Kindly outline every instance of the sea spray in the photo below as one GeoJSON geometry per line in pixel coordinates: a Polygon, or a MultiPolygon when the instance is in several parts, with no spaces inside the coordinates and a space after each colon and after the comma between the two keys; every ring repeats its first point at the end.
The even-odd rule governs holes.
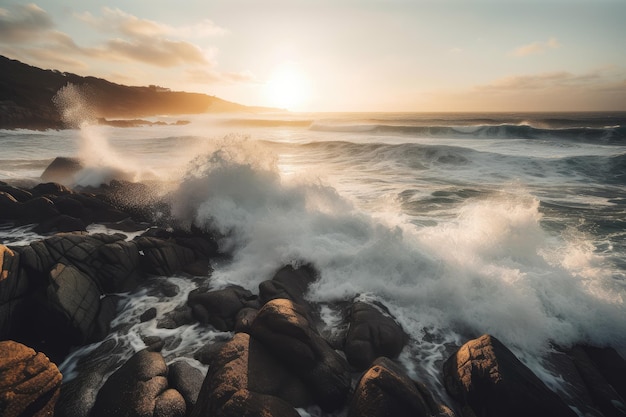
{"type": "MultiPolygon", "coordinates": [[[[406,364],[419,359],[418,370],[437,378],[440,363],[448,353],[448,347],[484,333],[494,334],[548,379],[539,361],[533,360],[549,351],[553,343],[564,346],[585,342],[626,347],[626,325],[624,321],[623,288],[611,287],[610,280],[591,265],[601,261],[593,256],[592,245],[586,248],[558,233],[549,233],[542,228],[539,201],[522,189],[511,192],[489,193],[464,200],[455,217],[431,227],[419,228],[410,223],[391,226],[362,211],[342,197],[331,187],[285,179],[272,163],[240,159],[241,153],[220,149],[197,161],[194,171],[181,185],[173,212],[198,226],[215,230],[222,234],[221,247],[233,253],[233,262],[216,270],[212,282],[217,286],[235,283],[253,290],[283,264],[311,261],[320,272],[320,279],[310,287],[308,298],[322,304],[349,300],[365,293],[386,305],[412,338],[403,356],[406,364]],[[571,253],[572,248],[584,252],[587,258],[571,253]]],[[[238,142],[235,147],[247,146],[246,142],[238,142]]]]}
{"type": "Polygon", "coordinates": [[[141,170],[132,162],[113,149],[103,132],[101,127],[97,125],[97,111],[89,97],[89,86],[80,86],[68,83],[55,94],[53,101],[61,114],[61,118],[67,126],[78,130],[79,137],[78,146],[78,157],[85,167],[75,174],[73,182],[70,186],[92,186],[96,187],[102,184],[107,184],[113,179],[120,179],[132,181],[138,181],[141,177],[141,170]]]}

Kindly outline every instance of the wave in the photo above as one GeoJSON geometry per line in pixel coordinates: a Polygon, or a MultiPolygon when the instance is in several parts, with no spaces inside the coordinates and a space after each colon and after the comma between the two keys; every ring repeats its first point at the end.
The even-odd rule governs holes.
{"type": "Polygon", "coordinates": [[[519,139],[558,139],[600,142],[610,144],[623,144],[626,140],[626,127],[620,125],[600,127],[539,128],[526,124],[501,124],[497,125],[487,124],[450,126],[442,125],[417,126],[413,125],[379,124],[339,124],[314,122],[311,126],[310,130],[333,132],[381,134],[398,134],[422,137],[445,138],[461,138],[465,137],[476,138],[519,139]]]}

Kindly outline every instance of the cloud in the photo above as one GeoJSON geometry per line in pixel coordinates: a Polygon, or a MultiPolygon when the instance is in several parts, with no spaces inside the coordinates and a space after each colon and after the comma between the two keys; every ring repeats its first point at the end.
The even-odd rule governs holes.
{"type": "Polygon", "coordinates": [[[42,9],[33,3],[26,5],[14,5],[9,9],[0,8],[0,43],[19,43],[29,41],[37,38],[47,31],[53,28],[54,24],[50,16],[42,9]]]}
{"type": "Polygon", "coordinates": [[[585,87],[590,88],[609,83],[613,84],[624,73],[613,67],[607,67],[582,74],[574,74],[566,71],[541,73],[537,74],[508,76],[495,80],[488,84],[476,86],[475,91],[492,92],[540,90],[559,88],[565,88],[576,87],[581,88],[585,87]]]}
{"type": "Polygon", "coordinates": [[[198,84],[221,84],[225,83],[230,84],[256,82],[256,78],[250,71],[234,72],[220,72],[210,68],[197,68],[195,69],[190,69],[185,72],[185,78],[187,82],[198,84]]]}
{"type": "Polygon", "coordinates": [[[560,47],[561,45],[556,38],[551,38],[546,41],[542,41],[534,42],[530,44],[521,46],[512,51],[511,55],[518,57],[523,57],[538,54],[542,54],[551,49],[555,49],[560,47]]]}

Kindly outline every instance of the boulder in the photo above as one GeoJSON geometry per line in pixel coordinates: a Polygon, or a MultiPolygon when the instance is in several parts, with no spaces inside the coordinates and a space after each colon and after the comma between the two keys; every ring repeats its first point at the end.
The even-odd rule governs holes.
{"type": "Polygon", "coordinates": [[[431,395],[423,385],[415,383],[406,374],[402,368],[388,358],[381,357],[375,360],[370,368],[361,376],[350,403],[348,411],[348,417],[383,417],[387,416],[404,417],[452,416],[452,412],[444,406],[436,404],[431,395]]]}
{"type": "Polygon", "coordinates": [[[381,305],[374,305],[363,302],[355,302],[350,309],[349,326],[344,349],[348,362],[357,370],[367,369],[374,360],[380,356],[395,358],[399,355],[407,340],[407,337],[401,328],[390,315],[387,309],[381,305]]]}
{"type": "Polygon", "coordinates": [[[143,350],[133,355],[127,362],[110,376],[99,391],[91,413],[91,417],[107,417],[111,416],[122,417],[128,416],[181,417],[185,416],[186,410],[185,400],[179,392],[173,389],[169,388],[167,376],[168,371],[166,363],[160,353],[143,350]]]}
{"type": "Polygon", "coordinates": [[[122,240],[118,240],[113,242],[102,245],[98,247],[96,255],[99,266],[95,271],[98,281],[104,292],[110,293],[117,292],[125,292],[133,289],[144,279],[144,275],[140,267],[140,258],[139,249],[136,243],[122,240]]]}
{"type": "Polygon", "coordinates": [[[74,182],[74,175],[84,168],[83,164],[78,158],[64,157],[56,157],[46,168],[41,175],[41,180],[48,182],[55,182],[63,184],[70,185],[74,182]]]}
{"type": "Polygon", "coordinates": [[[11,195],[15,200],[19,202],[23,202],[32,198],[32,193],[24,189],[9,185],[5,183],[0,183],[0,192],[4,192],[11,195]]]}
{"type": "MultiPolygon", "coordinates": [[[[596,365],[588,353],[590,350],[594,354],[598,354],[598,350],[592,348],[576,346],[571,349],[570,354],[588,390],[593,403],[601,410],[605,417],[617,417],[626,416],[626,406],[623,400],[611,384],[607,380],[601,371],[596,365]]],[[[616,361],[614,366],[618,367],[620,363],[616,361]]],[[[624,379],[624,375],[620,378],[624,379]]]]}
{"type": "Polygon", "coordinates": [[[582,346],[583,349],[595,366],[607,381],[624,400],[626,400],[626,362],[614,348],[606,347],[582,346]]]}
{"type": "Polygon", "coordinates": [[[85,343],[91,335],[95,319],[100,309],[100,292],[96,284],[87,276],[74,267],[58,263],[50,270],[50,285],[47,290],[48,298],[51,308],[59,312],[65,319],[55,327],[62,328],[67,324],[70,328],[70,332],[76,339],[67,341],[71,344],[78,345],[85,343]]]}
{"type": "Polygon", "coordinates": [[[38,184],[31,189],[31,193],[35,196],[48,196],[46,197],[65,195],[74,193],[70,189],[63,185],[55,182],[46,182],[38,184]]]}
{"type": "Polygon", "coordinates": [[[21,204],[10,194],[4,191],[0,191],[0,220],[3,221],[15,220],[21,204]]]}
{"type": "Polygon", "coordinates": [[[192,250],[181,246],[171,241],[167,241],[156,238],[144,237],[139,237],[135,242],[143,254],[141,261],[142,268],[146,273],[159,276],[170,276],[177,272],[184,271],[186,266],[193,263],[196,259],[192,250]]]}
{"type": "Polygon", "coordinates": [[[212,291],[206,291],[206,288],[201,288],[194,290],[189,294],[187,303],[191,308],[194,316],[200,323],[213,325],[217,330],[224,331],[231,331],[234,329],[238,312],[247,307],[258,308],[258,298],[249,291],[239,286],[231,286],[224,289],[212,291]]]}
{"type": "Polygon", "coordinates": [[[55,404],[59,396],[62,377],[55,364],[51,363],[43,353],[37,353],[32,349],[14,341],[0,341],[0,406],[0,414],[4,417],[41,417],[53,415],[55,404]]]}
{"type": "Polygon", "coordinates": [[[493,336],[485,335],[466,343],[444,363],[444,385],[449,394],[460,403],[465,410],[470,409],[476,416],[491,417],[505,416],[516,417],[534,416],[539,417],[577,417],[576,413],[565,404],[558,395],[553,392],[507,348],[493,336]]]}
{"type": "Polygon", "coordinates": [[[33,230],[35,233],[43,234],[63,232],[86,231],[86,226],[83,221],[77,218],[62,214],[57,216],[42,220],[33,230]]]}
{"type": "Polygon", "coordinates": [[[316,402],[325,411],[333,411],[343,406],[351,384],[351,379],[349,366],[345,359],[334,350],[330,346],[310,325],[305,308],[287,299],[275,299],[266,303],[258,313],[251,326],[250,334],[261,342],[269,352],[286,365],[289,370],[301,378],[310,391],[316,402]]]}
{"type": "Polygon", "coordinates": [[[18,203],[19,207],[15,218],[24,224],[31,223],[39,223],[41,222],[57,216],[60,214],[50,199],[41,196],[39,197],[35,197],[23,203],[18,203]]]}
{"type": "Polygon", "coordinates": [[[262,282],[259,286],[259,296],[262,305],[273,299],[287,299],[291,300],[295,303],[306,307],[310,310],[309,304],[304,297],[309,285],[317,279],[317,273],[311,265],[304,265],[297,269],[289,265],[279,269],[271,280],[262,282]]]}
{"type": "Polygon", "coordinates": [[[222,346],[212,362],[191,415],[197,417],[208,415],[223,416],[299,416],[294,407],[307,405],[310,399],[303,384],[266,351],[264,347],[247,334],[238,332],[233,338],[222,346]]]}
{"type": "Polygon", "coordinates": [[[188,411],[192,410],[195,405],[203,383],[204,377],[203,372],[184,361],[176,361],[168,367],[168,380],[170,387],[174,388],[183,396],[188,411]]]}

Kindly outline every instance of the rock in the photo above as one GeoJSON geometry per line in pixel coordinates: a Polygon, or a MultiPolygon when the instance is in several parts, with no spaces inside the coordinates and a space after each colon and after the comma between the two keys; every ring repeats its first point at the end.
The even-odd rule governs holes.
{"type": "Polygon", "coordinates": [[[144,322],[149,321],[155,318],[157,314],[157,309],[153,307],[148,309],[145,312],[140,315],[140,322],[144,322]]]}
{"type": "Polygon", "coordinates": [[[348,411],[348,417],[382,417],[389,416],[423,417],[451,415],[451,411],[445,407],[435,403],[431,395],[424,386],[417,384],[409,378],[399,366],[387,358],[382,357],[375,360],[372,365],[361,377],[351,401],[348,411]]]}
{"type": "Polygon", "coordinates": [[[4,191],[0,191],[0,220],[6,221],[11,220],[16,220],[18,211],[21,205],[12,195],[4,191]]]}
{"type": "Polygon", "coordinates": [[[43,353],[37,353],[32,349],[14,341],[0,341],[0,406],[0,414],[4,417],[22,417],[31,416],[40,417],[53,415],[55,404],[59,396],[62,377],[55,364],[51,363],[43,353]]]}
{"type": "Polygon", "coordinates": [[[59,215],[58,210],[54,207],[54,203],[49,199],[45,197],[36,197],[23,203],[19,203],[16,219],[25,224],[28,223],[38,223],[57,216],[59,215]]]}
{"type": "Polygon", "coordinates": [[[211,291],[202,288],[194,290],[189,294],[187,303],[191,308],[194,316],[200,323],[213,325],[217,330],[226,331],[231,331],[234,329],[238,312],[246,307],[258,307],[258,301],[257,297],[247,290],[239,286],[232,286],[221,290],[211,291]]]}
{"type": "Polygon", "coordinates": [[[310,391],[316,402],[325,411],[334,411],[342,406],[350,389],[351,381],[349,366],[345,359],[334,350],[330,346],[310,325],[305,308],[287,299],[275,299],[266,303],[260,310],[251,326],[250,334],[261,342],[269,352],[286,365],[289,370],[301,378],[310,391]]]}
{"type": "Polygon", "coordinates": [[[159,276],[170,276],[177,272],[183,271],[186,265],[193,263],[195,259],[193,251],[189,249],[176,244],[170,241],[166,241],[155,238],[141,237],[135,240],[136,244],[143,253],[141,265],[146,273],[159,276]]]}
{"type": "Polygon", "coordinates": [[[184,325],[193,323],[193,319],[191,310],[192,309],[185,305],[177,307],[173,310],[163,315],[163,317],[158,320],[157,324],[157,328],[174,329],[184,325]]]}
{"type": "Polygon", "coordinates": [[[57,196],[70,194],[74,193],[70,189],[61,184],[53,182],[48,182],[44,183],[41,183],[35,186],[31,189],[31,193],[35,196],[57,196]]]}
{"type": "Polygon", "coordinates": [[[186,409],[185,401],[179,392],[168,387],[167,374],[168,370],[164,360],[160,353],[143,350],[134,355],[120,368],[111,375],[99,391],[91,413],[91,417],[128,416],[156,416],[181,417],[185,415],[186,409]]]}
{"type": "Polygon", "coordinates": [[[203,383],[204,377],[203,372],[184,361],[177,361],[170,365],[168,369],[168,381],[170,386],[178,391],[183,397],[186,404],[187,410],[192,410],[195,405],[203,383]]]}
{"type": "Polygon", "coordinates": [[[17,201],[22,203],[32,198],[32,193],[26,190],[3,183],[0,186],[0,192],[4,192],[10,195],[17,201]]]}
{"type": "Polygon", "coordinates": [[[620,356],[616,350],[610,347],[606,347],[602,348],[590,346],[585,346],[582,348],[606,380],[625,401],[626,399],[626,360],[620,356]]]}
{"type": "Polygon", "coordinates": [[[250,333],[251,326],[258,313],[258,309],[249,307],[247,307],[240,310],[237,314],[235,321],[234,332],[243,332],[250,333]]]}
{"type": "Polygon", "coordinates": [[[529,369],[516,358],[514,354],[493,336],[484,335],[466,343],[444,363],[444,385],[449,394],[458,401],[464,408],[469,407],[476,416],[491,417],[505,416],[516,417],[534,416],[539,417],[576,417],[577,415],[529,369]]]}
{"type": "Polygon", "coordinates": [[[41,175],[41,180],[49,182],[55,182],[63,184],[70,185],[74,182],[74,175],[84,168],[83,164],[78,158],[64,157],[57,157],[49,164],[41,175]]]}
{"type": "Polygon", "coordinates": [[[96,256],[99,262],[99,266],[96,271],[96,276],[104,292],[110,293],[119,292],[125,292],[133,289],[145,278],[140,268],[140,258],[139,249],[135,242],[131,242],[120,240],[114,242],[105,244],[98,247],[96,256]]]}
{"type": "Polygon", "coordinates": [[[78,345],[85,343],[91,335],[94,321],[100,309],[100,292],[96,284],[88,277],[72,266],[68,266],[59,263],[53,267],[50,273],[50,285],[48,289],[48,299],[52,308],[60,312],[66,318],[55,327],[62,328],[67,324],[71,329],[70,334],[75,335],[73,340],[67,342],[71,344],[78,345]]]}
{"type": "Polygon", "coordinates": [[[208,415],[231,416],[299,416],[293,406],[303,406],[309,401],[306,388],[266,351],[264,347],[247,334],[238,332],[231,340],[224,344],[212,362],[191,415],[197,417],[208,415]]]}
{"type": "Polygon", "coordinates": [[[295,303],[306,307],[310,310],[309,305],[304,297],[309,285],[317,279],[317,274],[313,267],[309,265],[305,265],[295,270],[291,265],[281,268],[271,280],[262,282],[259,286],[259,296],[262,305],[271,300],[282,298],[291,300],[295,303]]]}
{"type": "MultiPolygon", "coordinates": [[[[609,383],[590,357],[587,352],[588,349],[594,353],[598,352],[588,348],[586,349],[580,346],[576,346],[570,350],[570,354],[588,390],[593,402],[602,412],[607,417],[613,417],[626,416],[626,406],[623,400],[613,387],[609,383]]],[[[615,365],[619,365],[618,361],[615,365]]]]}
{"type": "Polygon", "coordinates": [[[380,356],[395,358],[399,355],[406,342],[407,338],[402,329],[389,314],[388,310],[382,306],[371,305],[363,302],[355,302],[351,308],[349,321],[350,325],[347,335],[344,350],[348,362],[357,370],[367,369],[374,360],[380,356]]]}
{"type": "Polygon", "coordinates": [[[66,215],[60,215],[43,220],[33,230],[35,233],[44,234],[55,232],[63,232],[86,231],[86,227],[82,220],[66,215]]]}

